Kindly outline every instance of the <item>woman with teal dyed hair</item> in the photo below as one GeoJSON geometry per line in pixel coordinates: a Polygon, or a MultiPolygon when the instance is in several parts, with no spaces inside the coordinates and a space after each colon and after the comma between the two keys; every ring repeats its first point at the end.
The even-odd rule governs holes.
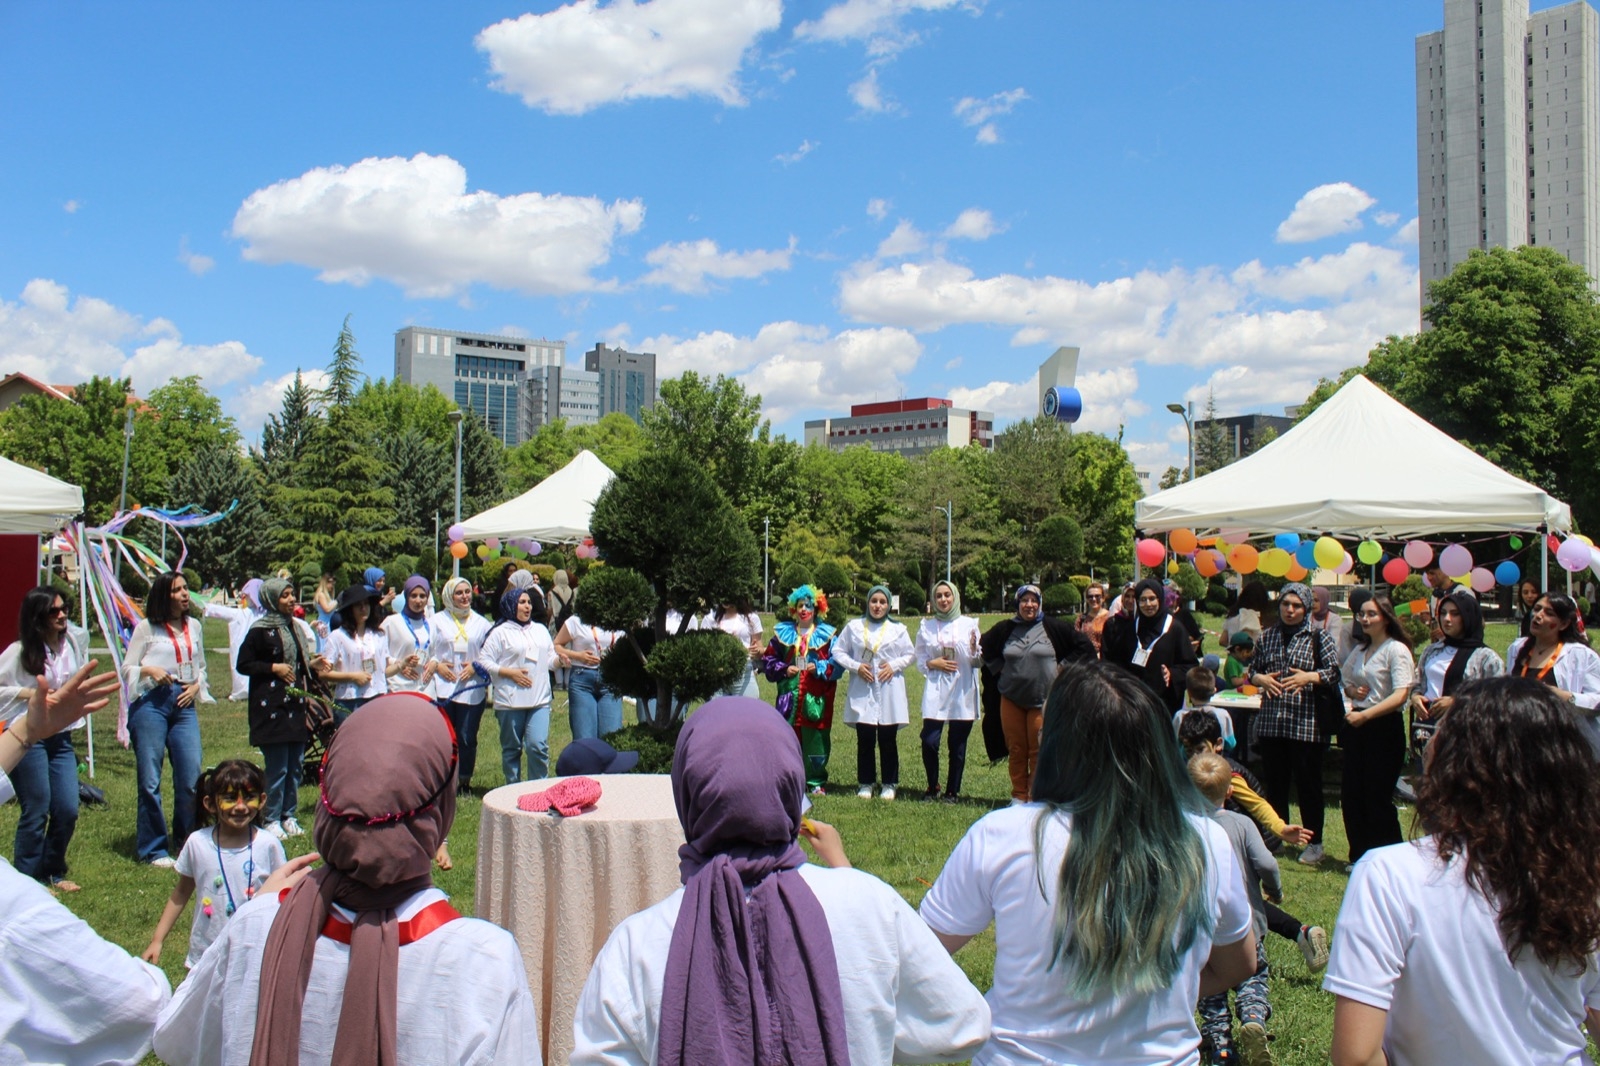
{"type": "Polygon", "coordinates": [[[828,610],[825,593],[809,584],[796,588],[788,600],[792,618],[777,622],[762,661],[763,673],[777,685],[776,708],[796,730],[805,761],[807,789],[817,795],[823,794],[831,748],[831,725],[836,684],[844,669],[833,658],[834,628],[818,618],[828,610]]]}
{"type": "Polygon", "coordinates": [[[1231,846],[1190,781],[1164,706],[1147,686],[1116,666],[1093,660],[1065,665],[1048,694],[1032,802],[1000,809],[979,820],[957,846],[920,909],[925,921],[952,953],[994,922],[996,946],[993,986],[987,996],[994,1020],[991,1040],[972,1061],[977,1066],[1041,1062],[1196,1063],[1200,1038],[1193,1011],[1199,997],[1228,989],[1257,968],[1250,906],[1231,846]]]}

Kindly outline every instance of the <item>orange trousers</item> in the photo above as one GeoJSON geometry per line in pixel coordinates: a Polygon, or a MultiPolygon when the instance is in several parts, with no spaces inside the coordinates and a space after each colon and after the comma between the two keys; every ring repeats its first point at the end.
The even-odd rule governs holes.
{"type": "Polygon", "coordinates": [[[1003,734],[1007,744],[1009,769],[1013,799],[1026,802],[1031,799],[1032,782],[1038,757],[1042,724],[1042,708],[1025,709],[1002,695],[1000,705],[1003,734]]]}

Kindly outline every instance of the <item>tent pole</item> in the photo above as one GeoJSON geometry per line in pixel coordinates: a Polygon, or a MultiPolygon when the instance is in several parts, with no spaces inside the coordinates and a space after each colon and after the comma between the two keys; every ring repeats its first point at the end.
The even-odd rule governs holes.
{"type": "Polygon", "coordinates": [[[1548,592],[1548,524],[1540,524],[1539,531],[1541,568],[1540,585],[1541,592],[1548,592]]]}
{"type": "MultiPolygon", "coordinates": [[[[79,569],[78,593],[79,591],[81,624],[85,632],[86,648],[89,640],[88,593],[86,574],[82,552],[82,537],[77,539],[78,550],[77,554],[79,569]]],[[[85,730],[87,746],[87,763],[89,778],[95,778],[94,725],[92,719],[85,723],[85,730]]]]}

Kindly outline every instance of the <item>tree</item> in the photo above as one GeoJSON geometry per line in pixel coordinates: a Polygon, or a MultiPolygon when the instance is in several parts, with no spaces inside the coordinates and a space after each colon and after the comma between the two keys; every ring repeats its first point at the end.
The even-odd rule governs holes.
{"type": "Polygon", "coordinates": [[[1204,417],[1194,429],[1196,476],[1202,476],[1231,464],[1234,460],[1232,445],[1227,432],[1218,418],[1214,392],[1209,392],[1204,417]]]}
{"type": "Polygon", "coordinates": [[[644,439],[654,448],[676,452],[701,465],[734,505],[743,512],[754,494],[754,482],[759,472],[757,431],[767,432],[770,426],[761,419],[761,396],[748,394],[737,380],[721,374],[714,381],[689,371],[661,383],[659,400],[640,414],[644,439]]]}
{"type": "Polygon", "coordinates": [[[1083,562],[1083,531],[1077,522],[1069,515],[1057,514],[1044,519],[1033,533],[1034,552],[1044,569],[1045,580],[1054,581],[1072,573],[1083,562]]]}
{"type": "Polygon", "coordinates": [[[950,558],[952,573],[965,574],[994,542],[999,512],[993,489],[992,457],[981,447],[970,446],[962,449],[940,448],[910,460],[903,479],[892,559],[902,570],[915,575],[923,591],[917,602],[924,600],[934,580],[944,577],[946,538],[950,539],[950,558]],[[951,506],[952,515],[948,522],[943,509],[951,506]]]}
{"type": "Polygon", "coordinates": [[[362,360],[355,348],[355,339],[349,325],[351,315],[346,315],[334,348],[333,357],[328,368],[327,384],[321,393],[322,402],[334,408],[347,408],[354,400],[358,389],[367,379],[361,368],[362,360]]]}
{"type": "Polygon", "coordinates": [[[1121,433],[1115,438],[1096,433],[1081,431],[1071,434],[1069,454],[1071,476],[1065,479],[1063,496],[1067,512],[1077,520],[1083,532],[1085,561],[1103,574],[1120,574],[1127,565],[1134,528],[1135,504],[1142,494],[1137,473],[1121,441],[1121,433]]]}
{"type": "Polygon", "coordinates": [[[288,477],[301,456],[304,445],[318,418],[315,391],[305,384],[298,367],[293,382],[286,388],[279,412],[269,416],[262,430],[260,460],[268,483],[277,483],[288,477]]]}
{"type": "Polygon", "coordinates": [[[169,485],[169,496],[215,513],[235,505],[232,514],[221,522],[188,531],[185,536],[188,552],[187,566],[199,572],[206,584],[236,586],[265,572],[270,561],[271,542],[263,534],[270,525],[257,472],[234,445],[215,443],[204,446],[176,469],[169,485]]]}
{"type": "Polygon", "coordinates": [[[361,424],[347,408],[334,407],[314,430],[289,482],[272,487],[272,501],[282,523],[276,547],[280,557],[295,560],[296,567],[320,558],[331,543],[347,562],[365,561],[364,565],[375,565],[394,556],[406,542],[407,533],[395,527],[393,491],[385,484],[385,469],[361,431],[361,424]]]}
{"type": "Polygon", "coordinates": [[[413,427],[396,434],[378,435],[375,440],[375,453],[381,464],[383,484],[391,491],[394,501],[394,523],[407,534],[406,550],[418,550],[424,541],[432,545],[432,528],[436,515],[453,516],[453,455],[443,443],[432,440],[418,428],[413,427]]]}
{"type": "Polygon", "coordinates": [[[649,446],[639,425],[625,414],[613,412],[592,425],[569,426],[563,418],[543,424],[535,435],[513,448],[504,451],[504,468],[508,495],[520,495],[568,463],[582,450],[587,449],[614,471],[644,453],[649,446]]]}
{"type": "Polygon", "coordinates": [[[1025,531],[1030,531],[1048,516],[1061,510],[1071,465],[1073,431],[1052,418],[1037,416],[1010,425],[995,437],[994,463],[1000,517],[1015,523],[1025,531]]]}

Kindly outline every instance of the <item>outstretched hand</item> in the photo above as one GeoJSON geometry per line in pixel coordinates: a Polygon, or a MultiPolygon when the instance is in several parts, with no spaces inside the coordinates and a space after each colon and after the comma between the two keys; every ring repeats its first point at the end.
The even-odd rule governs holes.
{"type": "Polygon", "coordinates": [[[36,685],[28,706],[26,724],[29,743],[36,743],[56,734],[84,716],[105,708],[121,684],[115,671],[95,672],[97,664],[91,661],[79,668],[61,688],[52,692],[45,676],[36,677],[36,685]]]}

